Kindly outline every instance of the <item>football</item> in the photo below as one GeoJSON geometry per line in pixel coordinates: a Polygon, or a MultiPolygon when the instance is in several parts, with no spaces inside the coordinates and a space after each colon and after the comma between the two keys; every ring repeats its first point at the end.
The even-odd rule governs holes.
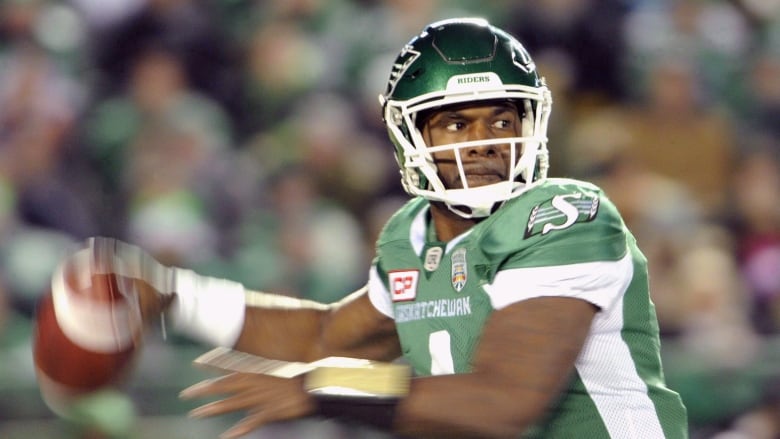
{"type": "Polygon", "coordinates": [[[52,275],[51,289],[40,299],[36,311],[33,334],[33,357],[39,387],[44,401],[54,412],[62,414],[77,398],[102,389],[120,385],[131,372],[139,350],[142,332],[140,312],[132,293],[132,286],[108,270],[96,270],[90,252],[79,252],[64,260],[52,275]]]}

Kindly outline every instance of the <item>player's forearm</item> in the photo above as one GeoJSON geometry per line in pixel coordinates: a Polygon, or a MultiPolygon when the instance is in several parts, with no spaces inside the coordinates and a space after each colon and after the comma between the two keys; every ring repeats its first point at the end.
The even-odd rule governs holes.
{"type": "Polygon", "coordinates": [[[399,403],[395,425],[402,434],[411,436],[482,437],[517,437],[540,419],[571,378],[575,362],[580,352],[596,311],[591,303],[571,298],[544,297],[525,300],[494,312],[486,325],[472,362],[472,373],[426,377],[413,380],[409,395],[399,403]]]}
{"type": "Polygon", "coordinates": [[[394,323],[377,312],[365,295],[366,290],[364,286],[337,302],[328,304],[265,293],[252,292],[247,294],[246,313],[243,329],[234,347],[239,350],[266,357],[294,361],[311,361],[330,356],[341,356],[383,361],[390,361],[400,357],[400,349],[394,323]]]}
{"type": "Polygon", "coordinates": [[[331,307],[320,303],[267,293],[247,292],[244,322],[240,335],[233,348],[238,350],[265,357],[291,361],[313,361],[322,356],[321,330],[328,315],[331,311],[331,307]]]}
{"type": "Polygon", "coordinates": [[[185,336],[209,345],[231,347],[258,355],[286,360],[309,361],[317,354],[321,327],[334,306],[276,294],[247,290],[241,283],[200,275],[190,270],[176,268],[174,272],[175,296],[167,312],[175,330],[185,336]]]}
{"type": "Polygon", "coordinates": [[[413,380],[409,396],[401,400],[396,410],[394,423],[395,431],[405,436],[425,438],[430,437],[469,438],[512,438],[517,437],[532,424],[544,412],[550,395],[545,395],[541,389],[513,389],[503,380],[483,374],[464,374],[417,378],[413,380]]]}
{"type": "MultiPolygon", "coordinates": [[[[331,418],[357,421],[401,434],[405,437],[424,438],[434,437],[461,438],[516,438],[539,418],[549,402],[550,394],[539,389],[512,389],[505,381],[489,375],[472,373],[412,379],[406,395],[386,397],[334,393],[314,394],[318,414],[331,418]]],[[[350,387],[340,383],[337,388],[350,387]]]]}
{"type": "Polygon", "coordinates": [[[365,288],[359,289],[338,302],[326,304],[270,293],[246,290],[236,282],[197,275],[193,271],[176,269],[178,290],[170,308],[175,328],[186,336],[213,346],[223,346],[266,357],[291,361],[312,361],[329,356],[344,356],[380,360],[389,360],[401,355],[392,321],[379,314],[365,297],[365,288]]]}

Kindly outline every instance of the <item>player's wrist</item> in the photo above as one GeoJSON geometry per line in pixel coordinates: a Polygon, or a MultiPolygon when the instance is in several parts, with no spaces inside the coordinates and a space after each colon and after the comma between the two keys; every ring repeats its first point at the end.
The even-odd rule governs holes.
{"type": "Polygon", "coordinates": [[[151,327],[160,323],[161,316],[169,309],[175,297],[174,293],[165,293],[158,290],[148,282],[142,279],[133,279],[138,295],[138,299],[141,317],[145,327],[151,327]]]}
{"type": "Polygon", "coordinates": [[[76,254],[83,254],[82,258],[89,258],[89,271],[94,275],[102,275],[117,276],[118,286],[121,289],[125,288],[125,293],[138,294],[141,308],[143,313],[151,318],[158,317],[160,312],[165,310],[173,298],[174,272],[172,268],[163,265],[151,255],[139,247],[113,238],[101,237],[92,237],[87,242],[87,248],[76,254]]]}
{"type": "Polygon", "coordinates": [[[398,404],[408,394],[411,376],[410,369],[406,365],[387,363],[367,362],[367,364],[355,367],[319,367],[307,373],[304,379],[304,388],[311,396],[315,405],[315,415],[367,424],[387,431],[393,431],[398,404]]]}
{"type": "Polygon", "coordinates": [[[215,346],[233,346],[240,336],[243,327],[246,300],[244,287],[239,283],[227,280],[199,275],[191,270],[179,268],[172,268],[175,295],[168,308],[165,315],[176,332],[194,340],[215,346]]]}
{"type": "Polygon", "coordinates": [[[314,403],[314,415],[349,422],[355,422],[371,426],[386,431],[393,431],[397,407],[401,398],[384,398],[379,400],[375,399],[352,396],[318,395],[312,395],[314,403]]]}

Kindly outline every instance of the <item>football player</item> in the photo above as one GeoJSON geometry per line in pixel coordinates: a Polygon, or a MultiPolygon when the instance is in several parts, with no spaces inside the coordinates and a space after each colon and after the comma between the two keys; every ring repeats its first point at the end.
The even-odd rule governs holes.
{"type": "Polygon", "coordinates": [[[659,352],[658,324],[649,293],[646,260],[613,204],[597,186],[580,181],[547,177],[548,155],[546,131],[552,105],[550,93],[527,51],[515,38],[481,19],[467,18],[433,22],[403,48],[393,65],[388,85],[380,100],[404,188],[412,197],[387,223],[376,244],[376,255],[365,286],[337,303],[321,304],[246,289],[238,283],[201,276],[189,270],[156,266],[143,255],[137,265],[146,267],[130,275],[146,282],[141,304],[149,321],[164,313],[179,331],[201,342],[273,359],[308,362],[335,355],[388,362],[401,358],[413,371],[407,392],[395,398],[368,399],[364,393],[343,391],[322,399],[308,387],[306,374],[290,378],[238,372],[196,384],[182,392],[182,398],[222,397],[191,412],[196,418],[240,411],[247,415],[223,437],[238,437],[271,422],[316,415],[358,419],[404,436],[590,438],[687,438],[686,410],[677,394],[665,386],[659,352]]]}

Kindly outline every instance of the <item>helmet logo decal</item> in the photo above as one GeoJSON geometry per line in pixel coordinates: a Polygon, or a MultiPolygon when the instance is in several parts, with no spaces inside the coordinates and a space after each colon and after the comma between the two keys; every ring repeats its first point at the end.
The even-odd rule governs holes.
{"type": "Polygon", "coordinates": [[[465,248],[459,248],[453,252],[451,257],[452,269],[452,287],[458,292],[462,291],[467,281],[467,273],[466,250],[465,248]]]}
{"type": "Polygon", "coordinates": [[[453,76],[448,81],[446,87],[447,91],[455,93],[460,91],[467,92],[473,92],[479,90],[483,90],[500,88],[503,84],[499,76],[493,72],[485,72],[481,73],[467,74],[453,76]]]}
{"type": "Polygon", "coordinates": [[[398,57],[397,62],[393,64],[388,83],[388,88],[386,92],[386,96],[392,95],[399,81],[412,64],[420,57],[421,53],[414,49],[412,45],[407,44],[402,50],[398,57]]]}
{"type": "Polygon", "coordinates": [[[523,46],[518,43],[513,43],[514,48],[513,53],[513,64],[515,65],[527,73],[532,73],[535,69],[535,64],[530,55],[523,46]]]}

